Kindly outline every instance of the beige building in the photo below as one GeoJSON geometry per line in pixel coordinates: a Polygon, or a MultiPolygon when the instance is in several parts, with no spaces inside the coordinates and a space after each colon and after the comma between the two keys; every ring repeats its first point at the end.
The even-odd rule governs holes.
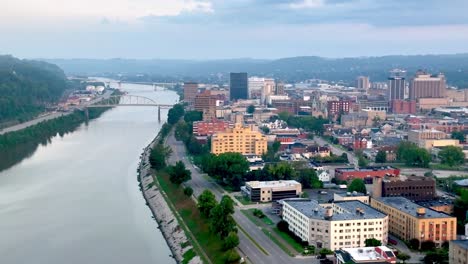
{"type": "Polygon", "coordinates": [[[241,190],[243,194],[249,197],[252,202],[270,202],[288,198],[295,198],[299,197],[302,192],[302,186],[299,182],[292,180],[283,180],[281,181],[254,181],[246,182],[245,186],[241,187],[241,190]]]}
{"type": "Polygon", "coordinates": [[[468,263],[468,240],[455,240],[449,242],[449,264],[464,264],[468,263]]]}
{"type": "Polygon", "coordinates": [[[389,232],[394,235],[406,241],[413,239],[417,239],[421,242],[426,241],[433,241],[439,248],[444,242],[456,239],[456,218],[443,213],[438,212],[431,209],[420,206],[403,197],[384,197],[380,198],[375,198],[371,199],[371,206],[389,216],[389,232]]]}
{"type": "Polygon", "coordinates": [[[316,200],[285,200],[283,203],[283,218],[289,225],[289,229],[304,241],[318,248],[327,248],[333,250],[346,247],[361,247],[365,246],[365,240],[369,238],[374,238],[381,241],[383,245],[387,244],[388,232],[388,216],[359,201],[350,201],[338,202],[331,205],[320,205],[316,200]]]}
{"type": "Polygon", "coordinates": [[[438,148],[449,146],[453,146],[460,147],[460,144],[458,139],[440,139],[436,140],[425,140],[421,141],[420,146],[421,147],[428,149],[431,149],[435,147],[438,148]]]}
{"type": "Polygon", "coordinates": [[[443,140],[447,139],[447,134],[441,131],[440,131],[433,129],[423,129],[419,130],[412,130],[408,131],[408,141],[412,142],[419,146],[420,147],[426,147],[426,145],[431,143],[426,143],[427,140],[443,140]]]}
{"type": "Polygon", "coordinates": [[[441,98],[445,97],[446,87],[446,83],[445,76],[441,73],[437,75],[431,75],[427,73],[422,71],[418,71],[415,77],[411,80],[409,90],[409,99],[413,100],[421,98],[441,98]]]}
{"type": "Polygon", "coordinates": [[[359,201],[365,204],[369,205],[369,200],[370,202],[369,196],[361,193],[353,192],[348,192],[346,193],[334,193],[333,198],[334,202],[347,201],[359,201]]]}
{"type": "Polygon", "coordinates": [[[212,136],[211,145],[211,153],[215,154],[219,154],[229,152],[236,152],[240,153],[244,155],[260,155],[264,154],[267,150],[267,139],[264,135],[259,132],[254,130],[252,126],[244,126],[240,123],[236,123],[235,127],[224,132],[217,133],[212,136]]]}
{"type": "Polygon", "coordinates": [[[421,98],[417,100],[417,109],[422,111],[425,110],[429,111],[435,108],[436,108],[449,105],[449,99],[447,98],[421,98]]]}

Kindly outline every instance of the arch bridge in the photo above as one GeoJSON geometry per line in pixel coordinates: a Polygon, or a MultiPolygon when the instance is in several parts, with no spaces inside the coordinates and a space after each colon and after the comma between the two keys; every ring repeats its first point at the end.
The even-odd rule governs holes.
{"type": "Polygon", "coordinates": [[[166,109],[170,109],[174,104],[162,104],[158,103],[152,99],[143,96],[129,95],[119,95],[117,96],[111,96],[102,99],[94,104],[90,104],[85,106],[85,112],[89,108],[101,108],[112,107],[133,106],[156,107],[158,108],[158,121],[161,121],[161,108],[166,109]]]}

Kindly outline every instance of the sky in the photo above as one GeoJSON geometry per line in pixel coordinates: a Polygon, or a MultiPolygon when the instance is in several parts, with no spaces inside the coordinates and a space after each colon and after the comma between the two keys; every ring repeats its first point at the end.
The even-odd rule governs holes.
{"type": "Polygon", "coordinates": [[[22,58],[82,58],[189,59],[204,60],[234,58],[253,58],[270,59],[299,56],[345,57],[420,54],[447,54],[468,52],[468,0],[262,0],[34,0],[0,0],[0,54],[9,54],[22,58]]]}

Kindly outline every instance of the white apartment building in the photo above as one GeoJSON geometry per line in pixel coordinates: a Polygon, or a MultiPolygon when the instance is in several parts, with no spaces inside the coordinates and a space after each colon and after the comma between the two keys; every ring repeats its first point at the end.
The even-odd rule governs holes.
{"type": "Polygon", "coordinates": [[[265,83],[265,78],[255,77],[256,76],[252,77],[249,77],[248,80],[248,94],[250,99],[260,99],[263,92],[264,87],[265,83]]]}
{"type": "Polygon", "coordinates": [[[341,248],[360,247],[364,247],[366,238],[374,238],[381,241],[383,245],[387,245],[388,233],[388,216],[359,201],[348,201],[338,202],[331,205],[321,205],[315,200],[296,201],[292,200],[285,200],[283,208],[283,218],[289,225],[289,229],[304,241],[318,248],[328,248],[332,250],[336,250],[341,248]]]}

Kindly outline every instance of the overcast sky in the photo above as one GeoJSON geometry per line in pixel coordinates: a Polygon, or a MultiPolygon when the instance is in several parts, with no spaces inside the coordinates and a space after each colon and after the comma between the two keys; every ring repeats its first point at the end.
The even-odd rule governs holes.
{"type": "Polygon", "coordinates": [[[468,0],[462,0],[234,0],[230,1],[212,0],[0,0],[0,54],[10,54],[24,58],[164,58],[183,59],[256,58],[275,58],[310,55],[329,57],[362,56],[375,56],[393,54],[440,54],[468,52],[468,0]]]}

